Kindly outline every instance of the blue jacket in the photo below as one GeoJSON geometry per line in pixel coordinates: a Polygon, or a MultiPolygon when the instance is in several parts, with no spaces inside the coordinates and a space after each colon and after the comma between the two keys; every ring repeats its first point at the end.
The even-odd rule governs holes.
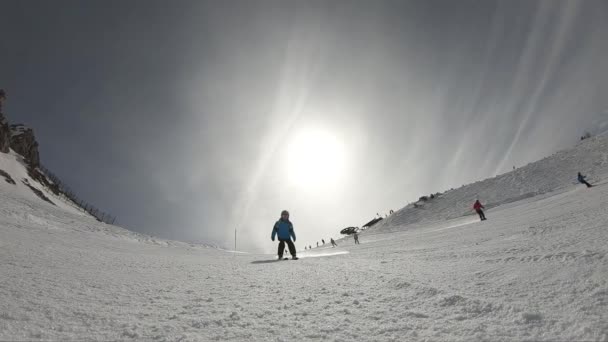
{"type": "Polygon", "coordinates": [[[271,239],[274,241],[276,235],[278,235],[279,240],[288,240],[292,237],[294,242],[296,240],[296,236],[293,228],[293,224],[288,220],[286,221],[280,220],[275,223],[273,229],[271,239]]]}
{"type": "Polygon", "coordinates": [[[586,177],[579,173],[577,177],[578,177],[578,181],[581,183],[583,183],[584,182],[586,177]]]}

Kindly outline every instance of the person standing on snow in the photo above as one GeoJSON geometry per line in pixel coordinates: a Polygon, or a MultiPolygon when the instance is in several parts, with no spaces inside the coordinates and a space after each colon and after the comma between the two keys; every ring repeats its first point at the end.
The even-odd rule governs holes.
{"type": "Polygon", "coordinates": [[[330,241],[332,245],[332,247],[337,247],[337,245],[333,239],[334,238],[330,238],[330,241]]]}
{"type": "Polygon", "coordinates": [[[359,239],[358,233],[355,232],[353,235],[355,244],[360,244],[359,239]]]}
{"type": "Polygon", "coordinates": [[[584,184],[589,188],[593,186],[592,185],[586,181],[586,176],[582,175],[579,171],[578,174],[577,178],[579,183],[584,184]]]}
{"type": "Polygon", "coordinates": [[[287,210],[283,210],[280,218],[274,225],[271,237],[272,241],[274,241],[277,235],[279,240],[278,252],[278,256],[279,260],[283,259],[283,253],[285,249],[285,244],[286,242],[293,260],[297,260],[295,244],[291,240],[293,237],[293,241],[296,241],[296,236],[294,231],[293,226],[289,219],[289,213],[287,210]]]}
{"type": "Polygon", "coordinates": [[[323,246],[325,243],[325,242],[323,238],[322,241],[321,239],[323,246]]]}
{"type": "Polygon", "coordinates": [[[480,217],[481,221],[487,220],[486,219],[485,215],[482,209],[485,209],[485,207],[481,204],[479,200],[476,200],[476,201],[474,204],[473,208],[477,213],[480,217]]]}

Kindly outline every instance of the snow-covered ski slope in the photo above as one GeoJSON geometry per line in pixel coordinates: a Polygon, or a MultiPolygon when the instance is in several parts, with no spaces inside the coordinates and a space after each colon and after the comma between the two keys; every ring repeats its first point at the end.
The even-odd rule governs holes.
{"type": "Polygon", "coordinates": [[[590,182],[599,181],[608,177],[608,135],[599,135],[583,141],[572,148],[558,152],[550,156],[499,176],[463,186],[457,189],[450,190],[433,199],[423,202],[413,203],[397,211],[379,224],[373,229],[380,230],[400,230],[403,226],[418,223],[426,223],[435,221],[460,217],[467,215],[476,215],[471,207],[478,197],[488,209],[527,198],[558,191],[569,188],[577,184],[577,173],[581,172],[589,177],[590,182]]]}
{"type": "Polygon", "coordinates": [[[130,231],[126,229],[101,223],[80,208],[64,196],[56,195],[42,184],[28,175],[27,168],[23,165],[22,157],[12,151],[8,154],[0,153],[0,170],[9,175],[12,182],[5,181],[6,176],[0,174],[0,224],[10,225],[24,219],[26,227],[29,221],[39,226],[44,226],[50,229],[72,232],[98,232],[121,239],[161,245],[187,246],[194,247],[210,247],[202,245],[196,245],[175,241],[170,241],[130,231]],[[49,200],[44,200],[35,193],[36,189],[49,200]]]}
{"type": "MultiPolygon", "coordinates": [[[[461,216],[408,226],[395,224],[361,233],[359,246],[350,239],[339,241],[339,248],[324,247],[301,253],[299,261],[275,262],[272,256],[228,252],[151,238],[98,222],[82,214],[50,204],[24,191],[15,191],[10,183],[0,184],[0,340],[29,340],[256,341],[482,341],[608,341],[608,183],[604,185],[606,138],[599,137],[568,152],[557,153],[562,163],[548,159],[524,169],[527,175],[542,182],[543,195],[507,202],[495,194],[496,203],[506,203],[488,211],[489,220],[481,223],[472,216],[461,216]],[[599,185],[591,189],[572,184],[572,172],[580,169],[592,175],[599,185]],[[564,180],[565,184],[551,183],[551,178],[564,180]],[[558,190],[551,192],[550,183],[558,190]]],[[[493,188],[509,182],[500,179],[474,184],[489,199],[493,188]]],[[[471,201],[465,195],[454,197],[454,204],[471,201]]],[[[517,185],[526,193],[534,186],[517,185]]],[[[448,193],[442,200],[451,200],[448,193]]]]}

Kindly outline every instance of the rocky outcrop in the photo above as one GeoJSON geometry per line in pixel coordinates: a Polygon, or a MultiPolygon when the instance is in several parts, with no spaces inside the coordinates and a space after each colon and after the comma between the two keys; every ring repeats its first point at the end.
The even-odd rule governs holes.
{"type": "Polygon", "coordinates": [[[10,125],[10,146],[16,153],[20,154],[29,165],[30,167],[35,168],[39,166],[40,162],[38,148],[38,144],[35,138],[33,130],[21,124],[16,124],[14,125],[10,125]]]}
{"type": "Polygon", "coordinates": [[[0,113],[0,152],[4,153],[8,153],[9,152],[10,144],[10,130],[8,122],[5,118],[1,112],[0,113]]]}
{"type": "Polygon", "coordinates": [[[8,122],[5,118],[2,113],[2,105],[6,98],[4,90],[0,89],[0,152],[7,153],[9,152],[10,142],[10,130],[8,122]]]}

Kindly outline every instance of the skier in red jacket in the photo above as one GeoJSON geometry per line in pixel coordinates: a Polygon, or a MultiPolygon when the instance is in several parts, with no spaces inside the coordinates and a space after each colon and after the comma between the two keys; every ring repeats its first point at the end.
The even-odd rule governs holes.
{"type": "Polygon", "coordinates": [[[485,215],[482,209],[485,209],[485,207],[481,204],[479,200],[476,200],[476,201],[473,206],[473,208],[477,213],[480,217],[481,221],[487,220],[486,219],[485,215]]]}

